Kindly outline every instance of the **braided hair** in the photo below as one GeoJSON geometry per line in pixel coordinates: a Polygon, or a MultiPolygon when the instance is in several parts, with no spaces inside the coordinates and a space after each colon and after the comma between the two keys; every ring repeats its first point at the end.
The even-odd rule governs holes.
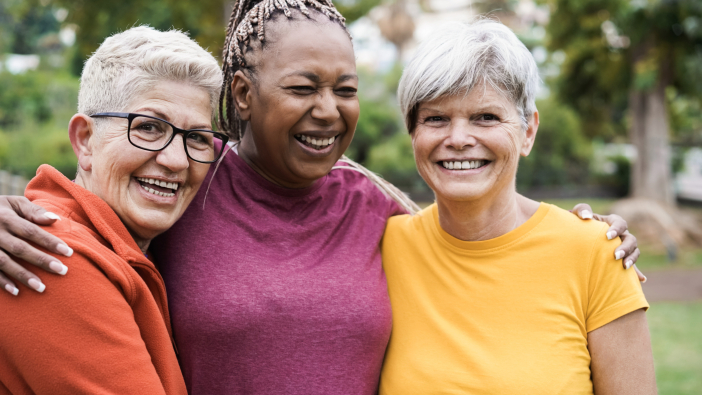
{"type": "Polygon", "coordinates": [[[235,73],[239,70],[247,70],[253,75],[253,67],[247,63],[244,57],[243,49],[249,46],[251,37],[255,33],[262,46],[265,41],[265,20],[271,18],[276,11],[281,12],[288,18],[292,17],[291,8],[297,9],[304,15],[309,18],[309,7],[327,16],[330,20],[338,22],[346,31],[345,19],[336,9],[331,0],[236,0],[227,27],[227,31],[222,58],[223,62],[222,69],[224,78],[219,101],[219,126],[221,130],[227,133],[235,140],[240,140],[244,133],[245,125],[234,106],[231,89],[231,84],[235,73]]]}

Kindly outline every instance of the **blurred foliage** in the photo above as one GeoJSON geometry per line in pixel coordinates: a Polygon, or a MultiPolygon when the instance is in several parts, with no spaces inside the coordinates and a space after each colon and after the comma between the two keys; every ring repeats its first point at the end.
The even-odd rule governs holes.
{"type": "MultiPolygon", "coordinates": [[[[77,26],[76,46],[71,64],[73,73],[79,76],[84,62],[97,48],[106,37],[136,25],[148,25],[160,30],[178,29],[186,32],[204,48],[219,58],[224,40],[226,27],[234,2],[227,0],[154,0],[150,1],[124,0],[117,2],[106,2],[90,0],[3,0],[0,6],[0,25],[8,27],[9,46],[19,48],[13,53],[32,53],[32,41],[25,42],[25,37],[37,37],[48,31],[58,30],[58,23],[51,12],[61,8],[69,10],[64,24],[71,24],[77,26]]],[[[373,7],[381,0],[346,0],[337,2],[340,10],[349,23],[366,14],[373,7]]]]}
{"type": "Polygon", "coordinates": [[[529,156],[521,158],[517,178],[517,185],[520,190],[556,185],[564,186],[581,185],[588,183],[589,163],[591,155],[591,144],[585,137],[582,129],[581,122],[576,112],[564,105],[557,102],[553,99],[537,101],[540,122],[534,146],[529,156]]]}
{"type": "Polygon", "coordinates": [[[402,71],[401,65],[397,65],[385,73],[379,73],[359,68],[359,99],[361,111],[354,139],[350,147],[347,151],[347,155],[377,173],[403,190],[413,192],[423,192],[429,190],[426,186],[416,170],[410,138],[405,128],[395,94],[402,71]]]}
{"type": "Polygon", "coordinates": [[[9,87],[0,91],[0,168],[30,178],[34,175],[40,164],[49,163],[71,179],[75,174],[77,162],[69,140],[66,127],[70,118],[75,112],[77,105],[78,79],[65,72],[59,73],[53,71],[39,70],[28,72],[22,75],[12,75],[6,72],[0,72],[0,86],[9,87]]]}
{"type": "MultiPolygon", "coordinates": [[[[625,134],[627,126],[626,118],[629,94],[633,91],[649,91],[660,80],[674,88],[674,93],[668,95],[673,135],[692,132],[692,128],[679,127],[688,123],[701,123],[699,113],[695,114],[679,107],[699,106],[699,100],[702,95],[702,3],[698,0],[658,0],[640,1],[618,0],[541,0],[551,6],[551,21],[547,28],[549,37],[548,48],[565,54],[565,60],[561,65],[561,72],[553,84],[560,99],[571,105],[582,115],[587,136],[599,135],[608,138],[625,134]]],[[[697,128],[698,135],[702,130],[697,128]]]]}

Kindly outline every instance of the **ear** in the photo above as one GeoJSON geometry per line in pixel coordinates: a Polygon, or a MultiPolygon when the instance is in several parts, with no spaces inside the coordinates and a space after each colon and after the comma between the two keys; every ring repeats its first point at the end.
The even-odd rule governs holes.
{"type": "Polygon", "coordinates": [[[528,156],[533,147],[539,124],[539,114],[537,110],[532,115],[531,119],[528,124],[524,141],[523,141],[520,153],[524,157],[528,156]]]}
{"type": "Polygon", "coordinates": [[[253,83],[241,70],[237,70],[233,77],[230,89],[233,97],[233,102],[242,120],[249,121],[251,116],[251,107],[253,96],[253,83]]]}
{"type": "Polygon", "coordinates": [[[92,118],[83,114],[75,114],[69,122],[68,131],[69,129],[69,137],[75,154],[78,159],[78,163],[81,169],[88,172],[92,169],[92,155],[93,146],[90,142],[96,138],[95,133],[95,124],[92,118]]]}

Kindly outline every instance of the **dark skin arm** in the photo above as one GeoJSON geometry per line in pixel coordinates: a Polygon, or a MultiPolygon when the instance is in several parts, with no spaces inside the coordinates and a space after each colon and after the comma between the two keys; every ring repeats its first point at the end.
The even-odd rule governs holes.
{"type": "MultiPolygon", "coordinates": [[[[67,268],[55,258],[38,250],[27,242],[33,243],[57,254],[70,257],[72,250],[60,239],[43,230],[40,225],[48,225],[57,220],[55,215],[32,203],[24,197],[14,196],[0,196],[0,287],[10,293],[16,295],[19,290],[11,278],[33,290],[43,292],[44,287],[40,278],[17,263],[14,259],[21,259],[51,273],[65,274],[67,268]]],[[[586,204],[579,204],[571,211],[584,220],[594,219],[608,223],[610,227],[607,232],[607,238],[621,237],[622,243],[615,251],[625,268],[633,266],[640,254],[637,246],[636,237],[627,232],[627,223],[620,217],[616,215],[603,216],[592,213],[591,207],[586,204]]],[[[640,281],[645,281],[645,277],[636,268],[640,281]]]]}

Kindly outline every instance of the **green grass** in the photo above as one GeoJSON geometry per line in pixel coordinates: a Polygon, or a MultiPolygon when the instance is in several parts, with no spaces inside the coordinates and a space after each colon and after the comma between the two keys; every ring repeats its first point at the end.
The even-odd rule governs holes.
{"type": "Polygon", "coordinates": [[[660,395],[697,395],[702,394],[702,301],[692,303],[653,303],[647,314],[652,341],[658,387],[660,395]]]}

